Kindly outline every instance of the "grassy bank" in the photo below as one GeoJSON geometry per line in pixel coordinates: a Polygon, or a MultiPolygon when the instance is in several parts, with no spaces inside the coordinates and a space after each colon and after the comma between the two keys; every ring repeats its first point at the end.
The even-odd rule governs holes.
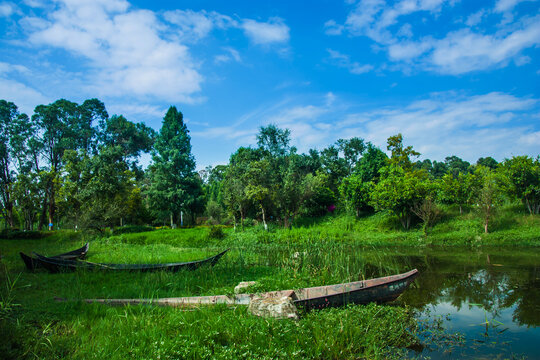
{"type": "Polygon", "coordinates": [[[525,212],[521,205],[501,207],[490,224],[489,233],[485,233],[481,221],[475,212],[467,210],[461,215],[457,207],[445,207],[441,218],[428,232],[427,237],[418,223],[408,230],[404,230],[397,219],[385,213],[380,213],[359,218],[345,215],[337,215],[314,219],[299,219],[291,229],[284,229],[276,225],[270,225],[270,231],[265,231],[261,225],[247,226],[242,232],[240,229],[224,228],[226,236],[223,240],[209,237],[209,229],[204,227],[180,230],[164,230],[132,234],[123,234],[109,238],[112,243],[123,242],[143,244],[166,243],[188,247],[227,246],[234,247],[267,244],[280,244],[284,246],[332,246],[337,243],[373,246],[419,246],[438,245],[449,246],[453,245],[486,246],[514,245],[525,246],[540,246],[540,216],[532,216],[525,212]]]}
{"type": "MultiPolygon", "coordinates": [[[[377,358],[398,357],[408,347],[417,343],[416,324],[412,310],[406,307],[368,305],[302,313],[299,322],[259,318],[249,314],[244,307],[228,308],[221,306],[186,312],[174,309],[145,306],[113,308],[101,305],[76,302],[61,303],[53,301],[54,297],[73,299],[94,298],[141,298],[229,294],[240,281],[259,280],[258,291],[293,288],[354,280],[361,273],[382,275],[399,271],[397,264],[380,267],[378,258],[364,259],[340,246],[328,252],[310,250],[297,254],[281,246],[257,245],[233,249],[214,267],[191,272],[124,273],[84,272],[50,274],[40,271],[34,273],[26,272],[17,252],[34,250],[50,255],[81,246],[83,235],[59,233],[40,240],[0,240],[2,252],[2,310],[0,318],[0,352],[6,358],[138,359],[217,358],[231,359],[276,358],[377,358]]],[[[187,247],[181,231],[155,231],[147,244],[134,234],[91,240],[89,261],[128,262],[157,262],[190,260],[209,256],[223,247],[213,243],[206,246],[187,247]]],[[[189,239],[206,236],[207,229],[190,229],[185,232],[189,239]]]]}
{"type": "MultiPolygon", "coordinates": [[[[264,319],[251,315],[242,307],[232,309],[219,306],[190,312],[146,306],[112,308],[105,306],[78,302],[56,303],[54,297],[73,299],[96,298],[147,298],[231,294],[238,282],[256,280],[259,284],[251,291],[270,291],[344,282],[399,273],[417,266],[422,272],[435,264],[416,247],[429,251],[431,245],[462,245],[480,247],[487,245],[524,245],[520,250],[527,251],[527,245],[539,246],[540,220],[510,208],[503,208],[488,235],[483,234],[481,225],[473,213],[461,214],[451,208],[426,238],[418,227],[404,232],[395,220],[383,214],[357,219],[346,216],[327,217],[316,221],[299,221],[292,230],[273,227],[267,232],[256,226],[236,232],[231,228],[224,229],[224,237],[211,237],[209,227],[173,230],[158,230],[102,236],[79,232],[63,231],[25,238],[0,239],[1,262],[0,353],[6,358],[64,358],[77,359],[100,358],[122,359],[209,358],[384,358],[402,355],[407,347],[418,345],[419,329],[412,309],[405,306],[355,306],[302,313],[299,322],[264,319]],[[26,271],[18,253],[34,251],[51,256],[78,247],[90,240],[89,260],[96,262],[139,263],[186,261],[208,257],[227,247],[232,249],[215,267],[191,272],[124,273],[80,272],[63,274],[33,273],[26,271]],[[387,255],[387,245],[404,247],[387,255]]],[[[466,251],[463,258],[448,258],[448,264],[470,261],[471,253],[466,251]]],[[[444,258],[438,257],[436,267],[445,266],[444,258]]],[[[484,260],[487,256],[480,250],[476,256],[484,260]]],[[[501,262],[494,251],[490,260],[501,262]]]]}

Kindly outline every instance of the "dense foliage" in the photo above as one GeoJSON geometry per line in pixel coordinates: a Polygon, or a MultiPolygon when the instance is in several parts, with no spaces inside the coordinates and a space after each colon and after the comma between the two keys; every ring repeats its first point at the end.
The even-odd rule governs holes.
{"type": "Polygon", "coordinates": [[[20,113],[15,104],[0,99],[0,196],[2,221],[6,229],[36,230],[62,228],[92,228],[102,232],[109,227],[128,225],[191,225],[202,221],[213,225],[229,224],[243,228],[260,222],[267,231],[271,225],[291,228],[300,217],[317,217],[336,212],[353,214],[357,217],[381,211],[398,218],[404,230],[420,223],[425,231],[437,220],[441,205],[456,205],[461,212],[475,210],[487,233],[500,204],[520,201],[531,215],[540,213],[540,157],[516,156],[499,163],[491,157],[481,157],[475,165],[452,155],[443,161],[415,160],[420,154],[411,147],[405,145],[401,134],[389,137],[387,149],[391,156],[360,138],[341,139],[321,150],[312,149],[302,155],[290,143],[290,131],[273,125],[260,128],[256,147],[241,147],[231,155],[229,163],[197,172],[195,160],[191,152],[190,136],[181,112],[171,105],[165,115],[159,133],[141,123],[133,123],[121,115],[109,116],[104,104],[95,98],[79,104],[62,99],[51,104],[37,106],[32,117],[20,113]],[[152,153],[152,161],[146,170],[137,163],[141,153],[152,153]]]}

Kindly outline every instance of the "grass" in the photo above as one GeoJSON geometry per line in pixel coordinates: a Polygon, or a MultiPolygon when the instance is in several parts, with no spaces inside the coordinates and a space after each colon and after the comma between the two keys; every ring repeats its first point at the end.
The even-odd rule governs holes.
{"type": "MultiPolygon", "coordinates": [[[[423,257],[422,250],[437,245],[464,245],[476,247],[490,245],[523,245],[518,252],[540,244],[540,221],[538,216],[530,216],[508,206],[500,210],[490,234],[483,234],[481,225],[473,213],[460,214],[451,208],[446,209],[445,215],[425,239],[420,226],[408,231],[402,231],[395,220],[383,213],[358,219],[347,216],[334,216],[297,224],[292,230],[273,227],[269,233],[256,226],[240,233],[228,228],[224,230],[225,238],[210,236],[210,228],[147,231],[136,233],[127,231],[106,237],[98,237],[80,232],[60,231],[38,239],[0,239],[1,267],[0,275],[3,306],[0,321],[0,353],[5,359],[56,358],[84,359],[99,358],[121,359],[212,358],[308,358],[323,359],[401,357],[407,347],[418,342],[417,322],[410,308],[402,306],[354,306],[303,313],[299,322],[265,319],[249,315],[244,307],[228,308],[220,306],[185,312],[174,309],[143,306],[114,308],[75,301],[62,303],[53,301],[54,297],[73,299],[96,298],[147,298],[229,294],[240,281],[258,280],[257,291],[281,290],[351,281],[403,272],[417,266],[421,270],[470,261],[470,251],[461,257],[437,257],[437,263],[429,256],[423,257]],[[80,272],[63,274],[31,273],[26,271],[18,253],[34,251],[48,255],[58,254],[81,246],[85,241],[90,241],[89,260],[97,262],[142,263],[186,261],[207,257],[227,248],[232,249],[214,268],[188,272],[124,273],[80,272]]],[[[492,262],[500,262],[501,255],[492,255],[492,262]]],[[[475,255],[484,260],[485,255],[480,251],[475,255]]]]}
{"type": "MultiPolygon", "coordinates": [[[[266,291],[356,280],[360,273],[371,272],[379,276],[396,271],[396,263],[380,267],[380,258],[364,259],[347,247],[339,245],[309,248],[264,244],[233,248],[214,268],[191,272],[121,273],[85,272],[50,274],[44,272],[28,273],[18,257],[18,250],[28,252],[32,249],[51,255],[81,246],[84,238],[58,233],[41,240],[0,240],[5,268],[2,279],[18,277],[18,282],[9,295],[17,307],[12,307],[0,321],[0,352],[6,358],[71,358],[75,359],[108,358],[112,359],[201,358],[245,359],[258,358],[383,358],[400,355],[404,347],[416,342],[414,317],[408,308],[372,305],[323,310],[304,313],[298,322],[258,318],[249,314],[245,307],[229,308],[220,306],[185,312],[174,309],[143,306],[115,308],[78,302],[61,303],[53,301],[54,297],[73,299],[94,298],[146,298],[224,294],[230,294],[240,281],[259,280],[258,290],[266,291]]],[[[133,234],[91,240],[89,260],[131,262],[192,260],[214,254],[221,246],[207,243],[205,247],[186,247],[188,239],[199,239],[195,244],[200,245],[199,229],[190,229],[185,232],[164,230],[164,244],[153,238],[143,243],[133,234]]]]}

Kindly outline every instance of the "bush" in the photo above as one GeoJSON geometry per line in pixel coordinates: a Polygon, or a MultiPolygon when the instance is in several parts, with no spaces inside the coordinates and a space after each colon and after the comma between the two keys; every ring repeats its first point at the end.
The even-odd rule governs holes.
{"type": "Polygon", "coordinates": [[[223,231],[223,227],[219,226],[211,226],[208,235],[209,238],[214,239],[224,239],[226,236],[225,232],[223,231]]]}
{"type": "Polygon", "coordinates": [[[144,225],[126,225],[128,226],[119,227],[114,229],[113,232],[114,235],[118,235],[128,233],[135,233],[153,231],[154,229],[153,227],[144,225]]]}
{"type": "Polygon", "coordinates": [[[8,230],[4,230],[0,232],[0,238],[9,239],[41,239],[52,235],[56,232],[50,231],[27,231],[13,230],[15,231],[8,230]]]}

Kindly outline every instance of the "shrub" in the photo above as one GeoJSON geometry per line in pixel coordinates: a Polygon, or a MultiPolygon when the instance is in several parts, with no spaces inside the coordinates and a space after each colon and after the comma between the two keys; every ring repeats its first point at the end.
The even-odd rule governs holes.
{"type": "Polygon", "coordinates": [[[209,238],[214,239],[224,239],[226,236],[225,232],[223,231],[223,227],[219,226],[211,226],[208,235],[209,238]]]}
{"type": "Polygon", "coordinates": [[[116,228],[113,230],[113,234],[116,235],[128,233],[135,233],[153,231],[154,229],[153,227],[144,225],[129,225],[125,226],[116,228]]]}

